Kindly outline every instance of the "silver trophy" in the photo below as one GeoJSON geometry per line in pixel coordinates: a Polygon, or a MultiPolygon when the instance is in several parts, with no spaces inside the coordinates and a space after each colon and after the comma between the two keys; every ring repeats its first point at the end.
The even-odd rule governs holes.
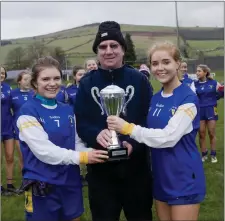
{"type": "MultiPolygon", "coordinates": [[[[104,109],[107,115],[108,116],[112,115],[117,116],[119,116],[122,111],[123,111],[125,103],[125,97],[126,95],[124,89],[121,88],[115,85],[110,85],[100,91],[100,99],[102,108],[104,109]]],[[[109,155],[109,159],[110,161],[115,160],[127,159],[128,155],[127,148],[121,147],[117,134],[114,130],[111,130],[112,140],[112,144],[109,144],[108,149],[109,155]]]]}

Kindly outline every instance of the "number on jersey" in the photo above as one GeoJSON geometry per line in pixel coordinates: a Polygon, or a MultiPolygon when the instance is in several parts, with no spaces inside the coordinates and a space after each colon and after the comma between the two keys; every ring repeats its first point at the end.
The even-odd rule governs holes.
{"type": "Polygon", "coordinates": [[[161,108],[156,108],[154,112],[153,111],[153,116],[157,116],[158,117],[161,111],[161,108]]]}
{"type": "Polygon", "coordinates": [[[58,127],[60,127],[60,123],[59,120],[54,120],[57,124],[58,127]]]}

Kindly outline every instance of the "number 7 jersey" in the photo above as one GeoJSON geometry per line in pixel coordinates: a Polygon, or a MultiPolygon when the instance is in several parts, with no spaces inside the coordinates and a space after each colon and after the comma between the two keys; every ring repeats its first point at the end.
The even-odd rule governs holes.
{"type": "MultiPolygon", "coordinates": [[[[32,151],[32,141],[40,145],[46,145],[46,150],[48,145],[54,147],[56,146],[70,150],[75,150],[75,134],[76,132],[74,114],[73,109],[69,105],[58,102],[53,106],[49,106],[42,104],[40,100],[35,97],[34,98],[25,103],[20,110],[18,121],[22,122],[19,127],[20,134],[19,132],[20,145],[24,160],[23,177],[27,179],[32,179],[41,181],[56,185],[79,186],[81,185],[80,180],[80,171],[78,165],[69,165],[50,163],[52,164],[45,163],[37,158],[35,154],[32,151]],[[25,143],[22,133],[23,130],[27,130],[27,136],[30,138],[25,143]],[[34,134],[34,128],[37,129],[34,134]],[[48,140],[47,143],[42,140],[48,140]]],[[[49,161],[47,154],[46,157],[49,161]]]]}

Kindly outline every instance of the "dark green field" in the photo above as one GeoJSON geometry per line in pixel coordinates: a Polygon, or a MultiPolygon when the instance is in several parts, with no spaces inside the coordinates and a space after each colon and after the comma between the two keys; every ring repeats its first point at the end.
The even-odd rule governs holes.
{"type": "MultiPolygon", "coordinates": [[[[199,220],[202,221],[219,221],[224,220],[224,103],[223,99],[219,101],[218,106],[219,120],[217,124],[216,132],[217,136],[217,142],[218,164],[212,164],[209,160],[204,164],[207,181],[207,195],[205,201],[202,203],[199,220]]],[[[24,220],[24,196],[14,196],[10,197],[2,197],[2,212],[1,210],[2,221],[20,221],[24,220]]],[[[85,213],[83,214],[82,219],[84,221],[90,221],[91,217],[89,208],[88,203],[87,188],[83,188],[84,195],[85,213]]],[[[15,186],[19,187],[21,179],[17,157],[16,155],[15,160],[15,186]]],[[[5,185],[5,164],[3,158],[2,165],[2,181],[5,185]]],[[[152,82],[155,92],[160,88],[160,84],[154,80],[152,82]]],[[[224,77],[222,72],[215,72],[218,73],[215,80],[222,81],[224,77]]],[[[123,214],[120,220],[125,220],[123,214]]],[[[156,220],[155,213],[154,214],[154,220],[156,220]]],[[[207,142],[208,146],[209,148],[209,142],[207,142]]]]}

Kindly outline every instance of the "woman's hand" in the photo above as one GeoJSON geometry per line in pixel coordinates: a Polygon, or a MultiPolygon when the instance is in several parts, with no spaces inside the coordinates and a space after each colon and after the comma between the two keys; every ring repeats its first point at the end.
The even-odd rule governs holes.
{"type": "Polygon", "coordinates": [[[124,126],[127,122],[121,118],[116,116],[110,116],[107,118],[108,128],[110,130],[115,130],[117,132],[121,133],[124,126]]]}
{"type": "Polygon", "coordinates": [[[80,164],[87,164],[104,163],[109,158],[108,155],[108,151],[103,150],[99,150],[93,149],[93,150],[85,152],[80,152],[80,164]]]}

